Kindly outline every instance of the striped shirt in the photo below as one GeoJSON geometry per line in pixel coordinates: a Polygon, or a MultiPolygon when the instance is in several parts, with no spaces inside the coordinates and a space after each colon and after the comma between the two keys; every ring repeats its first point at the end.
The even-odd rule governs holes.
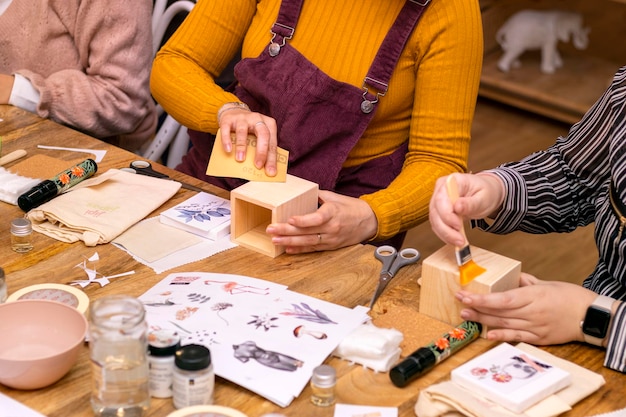
{"type": "MultiPolygon", "coordinates": [[[[595,269],[582,285],[599,294],[626,301],[626,230],[622,233],[619,219],[611,204],[609,196],[610,184],[614,184],[617,198],[626,203],[626,65],[616,73],[610,86],[579,122],[572,126],[567,136],[558,138],[555,144],[549,148],[530,155],[518,162],[507,163],[491,171],[503,180],[507,191],[502,210],[490,226],[481,221],[477,222],[480,227],[491,232],[501,234],[519,230],[531,233],[570,232],[579,227],[594,222],[596,243],[599,253],[599,258],[595,269]]],[[[626,302],[622,302],[617,309],[610,332],[604,365],[612,369],[626,373],[626,302]]]]}

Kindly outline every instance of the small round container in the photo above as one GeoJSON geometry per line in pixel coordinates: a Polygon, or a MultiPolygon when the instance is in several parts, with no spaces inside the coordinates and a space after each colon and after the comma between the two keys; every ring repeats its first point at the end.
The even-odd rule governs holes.
{"type": "Polygon", "coordinates": [[[202,345],[190,344],[181,347],[176,351],[175,358],[175,364],[173,376],[173,401],[174,407],[178,409],[196,405],[210,405],[213,401],[213,394],[215,379],[213,368],[211,360],[210,350],[202,345]]]}
{"type": "Polygon", "coordinates": [[[180,337],[177,332],[170,330],[160,330],[158,331],[150,332],[148,336],[148,348],[149,354],[148,358],[149,372],[149,389],[151,397],[160,398],[171,398],[173,395],[173,375],[175,358],[175,354],[180,345],[180,337]]]}
{"type": "Polygon", "coordinates": [[[312,389],[311,402],[315,405],[324,407],[333,405],[335,401],[335,393],[334,393],[336,381],[336,373],[334,368],[328,365],[320,365],[314,369],[310,384],[312,389]]]}
{"type": "Polygon", "coordinates": [[[167,417],[248,417],[240,411],[227,407],[215,405],[200,405],[196,406],[186,407],[175,411],[167,415],[167,417]]]}
{"type": "Polygon", "coordinates": [[[32,224],[27,218],[16,218],[11,223],[11,247],[13,251],[20,253],[26,253],[33,249],[32,240],[32,224]]]}

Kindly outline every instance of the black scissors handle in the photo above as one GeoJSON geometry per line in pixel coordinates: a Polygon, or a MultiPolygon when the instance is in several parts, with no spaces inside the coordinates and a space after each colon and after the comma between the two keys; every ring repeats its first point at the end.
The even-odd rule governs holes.
{"type": "Polygon", "coordinates": [[[128,169],[124,168],[124,170],[128,170],[133,172],[137,174],[175,181],[180,183],[181,187],[192,191],[201,192],[207,192],[200,188],[190,184],[180,181],[172,179],[171,177],[163,173],[154,170],[150,162],[143,160],[135,160],[130,163],[130,168],[128,169]]]}
{"type": "Polygon", "coordinates": [[[134,169],[138,174],[150,176],[158,178],[170,178],[169,176],[163,173],[158,172],[153,169],[151,164],[147,161],[141,160],[135,160],[130,163],[130,168],[134,169]]]}

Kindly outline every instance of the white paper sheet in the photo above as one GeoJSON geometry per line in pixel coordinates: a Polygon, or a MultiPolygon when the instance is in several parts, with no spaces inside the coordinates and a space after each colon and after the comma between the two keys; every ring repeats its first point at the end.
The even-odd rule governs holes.
{"type": "Polygon", "coordinates": [[[184,344],[194,343],[206,345],[211,351],[213,365],[216,374],[248,389],[284,407],[299,395],[310,379],[313,369],[324,361],[344,338],[367,319],[367,308],[360,306],[352,309],[290,291],[285,286],[246,276],[197,272],[187,272],[176,274],[171,274],[140,297],[146,308],[148,323],[151,329],[177,329],[184,344]],[[314,337],[308,331],[316,332],[314,337]]]}
{"type": "Polygon", "coordinates": [[[0,417],[45,417],[44,415],[33,410],[21,403],[1,393],[0,394],[0,417]]]}

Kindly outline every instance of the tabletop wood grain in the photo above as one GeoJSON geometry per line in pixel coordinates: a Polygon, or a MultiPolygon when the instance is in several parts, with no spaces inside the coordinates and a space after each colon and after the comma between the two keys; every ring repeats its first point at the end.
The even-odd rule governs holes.
{"type": "MultiPolygon", "coordinates": [[[[351,308],[357,305],[367,305],[375,288],[380,265],[373,255],[374,248],[367,245],[358,245],[334,251],[299,255],[283,255],[273,258],[239,247],[218,254],[175,270],[159,274],[134,260],[131,256],[109,244],[88,248],[81,242],[73,244],[63,243],[39,234],[34,234],[34,250],[26,254],[17,254],[10,249],[10,220],[24,215],[18,207],[0,202],[0,264],[6,271],[9,293],[30,285],[46,283],[67,283],[76,279],[84,279],[84,273],[74,265],[97,251],[100,258],[99,265],[109,275],[134,270],[134,275],[118,278],[105,287],[91,285],[83,289],[91,300],[110,294],[126,294],[138,297],[173,271],[197,271],[246,275],[287,285],[292,290],[351,308]]],[[[333,357],[326,361],[337,369],[338,381],[336,390],[338,403],[398,407],[399,417],[413,417],[415,403],[420,390],[434,383],[448,379],[452,369],[493,346],[489,341],[479,339],[440,364],[427,374],[401,389],[392,385],[386,373],[378,373],[333,357]]],[[[11,106],[0,106],[0,135],[3,139],[2,154],[25,148],[29,156],[41,154],[68,161],[87,156],[65,151],[37,149],[38,144],[79,148],[106,149],[108,153],[99,165],[99,172],[127,166],[138,156],[11,106]]],[[[384,327],[393,327],[403,332],[405,339],[402,344],[403,356],[428,343],[451,327],[418,313],[420,264],[405,267],[390,284],[370,313],[375,324],[384,327]]],[[[0,391],[49,417],[81,417],[93,416],[89,401],[91,384],[91,371],[86,344],[76,364],[66,376],[52,386],[34,391],[22,391],[0,386],[0,391]]],[[[602,375],[607,382],[602,388],[577,404],[565,417],[583,417],[626,407],[626,375],[603,367],[604,351],[577,342],[543,348],[549,352],[576,363],[602,375]]],[[[334,407],[322,408],[311,404],[309,386],[288,407],[284,409],[261,397],[221,378],[217,378],[214,403],[238,409],[250,417],[258,417],[271,411],[291,417],[333,417],[334,407]]],[[[156,164],[155,168],[176,179],[183,180],[225,197],[227,193],[203,182],[156,164]]],[[[152,399],[148,417],[165,417],[174,410],[171,399],[152,399]]],[[[193,192],[182,189],[153,215],[192,196],[193,192]]]]}

